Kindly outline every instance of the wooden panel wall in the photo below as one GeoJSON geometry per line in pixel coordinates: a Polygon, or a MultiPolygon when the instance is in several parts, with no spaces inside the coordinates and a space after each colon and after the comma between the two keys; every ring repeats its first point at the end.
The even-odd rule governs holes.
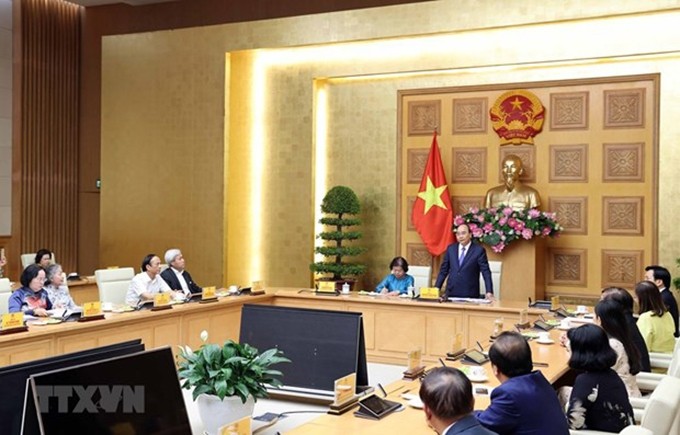
{"type": "Polygon", "coordinates": [[[75,270],[77,261],[78,196],[79,79],[80,57],[80,7],[60,0],[21,0],[21,37],[21,104],[19,124],[20,135],[15,146],[20,148],[20,168],[15,189],[20,195],[19,223],[19,247],[21,252],[33,252],[44,247],[52,250],[67,272],[75,270]]]}
{"type": "MultiPolygon", "coordinates": [[[[658,121],[658,75],[647,75],[506,85],[403,91],[400,125],[402,136],[401,220],[400,247],[411,264],[428,265],[434,262],[415,230],[409,226],[411,203],[416,197],[435,126],[439,126],[439,143],[455,214],[465,214],[473,207],[483,208],[486,190],[502,183],[500,165],[505,155],[515,154],[523,160],[525,172],[520,180],[540,191],[541,210],[556,212],[558,220],[565,229],[561,237],[547,240],[545,282],[547,295],[598,296],[602,287],[619,286],[630,289],[643,278],[645,265],[657,263],[658,121]],[[534,139],[536,145],[501,146],[489,120],[489,110],[501,94],[510,89],[526,89],[538,96],[545,109],[545,120],[542,130],[534,139]]],[[[435,277],[439,267],[435,262],[435,277]]],[[[503,273],[514,273],[504,268],[503,273]]]]}

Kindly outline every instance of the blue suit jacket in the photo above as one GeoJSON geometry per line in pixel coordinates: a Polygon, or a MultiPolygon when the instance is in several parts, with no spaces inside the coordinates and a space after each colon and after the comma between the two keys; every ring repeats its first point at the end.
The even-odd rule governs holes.
{"type": "Polygon", "coordinates": [[[539,371],[535,371],[529,374],[513,377],[494,389],[491,394],[491,404],[485,411],[476,411],[476,417],[483,426],[502,435],[520,434],[525,435],[569,435],[568,423],[564,412],[559,403],[555,390],[539,371]]]}
{"type": "Polygon", "coordinates": [[[453,243],[447,247],[443,262],[438,276],[436,282],[435,287],[441,288],[445,279],[447,279],[446,292],[446,297],[455,297],[480,298],[479,283],[480,272],[484,278],[486,293],[493,293],[493,288],[488,261],[485,249],[480,245],[476,243],[470,243],[469,248],[465,255],[462,265],[458,265],[458,243],[453,243]]]}
{"type": "Polygon", "coordinates": [[[470,414],[455,423],[444,435],[454,435],[458,434],[473,435],[497,435],[496,433],[489,430],[483,427],[478,421],[473,414],[470,414]]]}

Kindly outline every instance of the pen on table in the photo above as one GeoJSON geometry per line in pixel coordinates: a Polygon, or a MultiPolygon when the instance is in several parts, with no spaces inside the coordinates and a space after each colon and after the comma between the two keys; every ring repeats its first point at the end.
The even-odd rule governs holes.
{"type": "Polygon", "coordinates": [[[533,362],[533,365],[539,367],[548,367],[549,365],[548,363],[544,362],[533,362]]]}
{"type": "MultiPolygon", "coordinates": [[[[402,385],[394,389],[389,392],[388,391],[388,395],[396,392],[402,389],[406,385],[402,385]]],[[[404,393],[405,393],[410,390],[405,390],[404,393]]]]}
{"type": "Polygon", "coordinates": [[[478,346],[481,352],[484,352],[484,348],[483,347],[479,341],[476,341],[476,343],[478,346]]]}
{"type": "Polygon", "coordinates": [[[439,361],[443,367],[447,367],[447,366],[443,360],[441,359],[443,358],[439,358],[438,357],[439,361]]]}
{"type": "Polygon", "coordinates": [[[387,393],[381,384],[382,383],[378,383],[377,385],[381,391],[383,395],[383,397],[387,397],[387,393]]]}

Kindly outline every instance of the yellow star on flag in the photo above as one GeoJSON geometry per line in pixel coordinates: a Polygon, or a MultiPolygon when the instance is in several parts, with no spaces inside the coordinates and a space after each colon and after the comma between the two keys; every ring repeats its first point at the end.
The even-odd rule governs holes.
{"type": "Polygon", "coordinates": [[[441,194],[447,187],[445,184],[439,187],[435,187],[431,180],[431,179],[428,175],[427,179],[426,190],[418,193],[418,197],[425,201],[425,205],[424,214],[427,214],[432,206],[437,206],[445,210],[447,209],[441,198],[441,194]]]}

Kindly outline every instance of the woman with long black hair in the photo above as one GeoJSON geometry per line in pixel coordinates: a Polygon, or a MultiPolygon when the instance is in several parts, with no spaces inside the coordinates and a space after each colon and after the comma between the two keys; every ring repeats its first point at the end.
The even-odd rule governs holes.
{"type": "Polygon", "coordinates": [[[629,397],[642,397],[637,384],[635,375],[641,371],[640,354],[633,342],[630,328],[626,320],[624,311],[618,303],[612,300],[603,300],[598,303],[595,308],[596,320],[608,336],[610,345],[617,355],[616,363],[611,367],[620,376],[626,387],[629,397]]]}

